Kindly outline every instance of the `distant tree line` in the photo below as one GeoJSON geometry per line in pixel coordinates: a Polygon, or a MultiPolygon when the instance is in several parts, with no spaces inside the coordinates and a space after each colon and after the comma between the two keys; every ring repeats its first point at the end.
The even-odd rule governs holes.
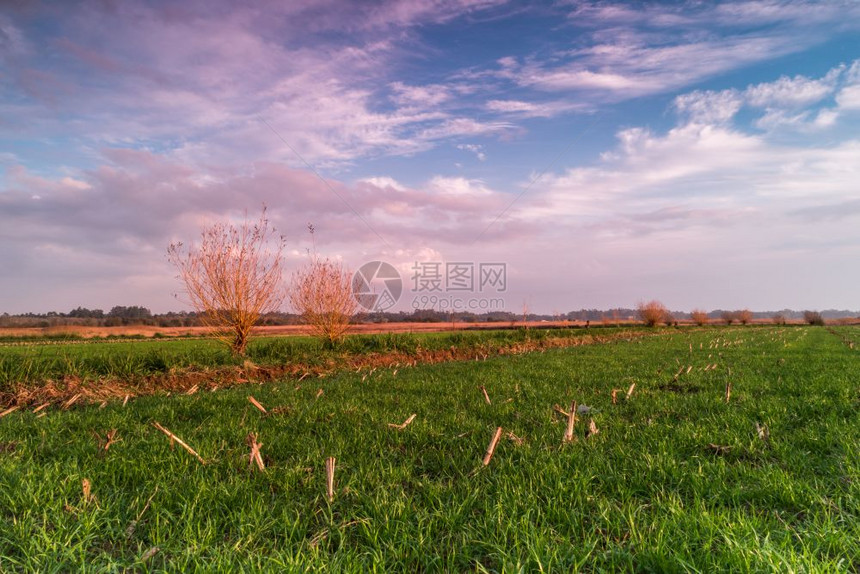
{"type": "MultiPolygon", "coordinates": [[[[116,306],[107,312],[101,309],[90,309],[83,307],[78,307],[66,313],[58,312],[48,312],[43,314],[29,313],[13,315],[6,313],[0,314],[0,327],[28,327],[81,326],[103,327],[136,325],[166,327],[193,327],[203,325],[195,312],[169,312],[161,314],[153,314],[150,309],[142,306],[116,306]]],[[[286,313],[276,313],[263,316],[260,325],[275,325],[298,324],[298,315],[286,313]]]]}
{"type": "MultiPolygon", "coordinates": [[[[141,325],[163,327],[194,327],[204,325],[196,312],[171,312],[155,314],[144,306],[116,306],[107,311],[78,307],[66,313],[59,312],[12,314],[6,313],[0,314],[0,327],[47,327],[67,325],[90,326],[118,326],[141,325]]],[[[523,314],[503,311],[481,313],[459,312],[453,313],[427,309],[420,309],[412,311],[365,313],[355,314],[352,323],[378,323],[401,322],[432,323],[452,322],[459,323],[515,323],[523,320],[523,314]]],[[[718,310],[707,312],[695,310],[691,312],[668,311],[673,320],[699,322],[703,318],[697,313],[704,313],[709,321],[723,323],[729,318],[738,323],[754,320],[774,321],[778,316],[781,320],[810,322],[814,320],[853,318],[860,316],[860,312],[843,310],[807,311],[784,310],[762,312],[718,310]]],[[[587,322],[594,325],[605,325],[640,320],[639,310],[627,308],[615,308],[607,310],[590,309],[548,314],[526,313],[527,321],[554,321],[587,322]]],[[[259,325],[295,325],[303,323],[299,314],[278,312],[262,315],[259,325]]]]}

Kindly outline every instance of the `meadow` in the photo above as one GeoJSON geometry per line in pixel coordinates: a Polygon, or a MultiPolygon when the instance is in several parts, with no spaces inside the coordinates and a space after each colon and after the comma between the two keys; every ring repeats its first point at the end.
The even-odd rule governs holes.
{"type": "MultiPolygon", "coordinates": [[[[860,329],[852,327],[759,326],[637,330],[575,346],[526,345],[537,338],[592,336],[581,333],[501,332],[355,338],[335,352],[304,339],[257,341],[252,361],[309,360],[321,353],[325,376],[292,377],[193,394],[151,395],[99,404],[21,408],[0,417],[0,571],[451,571],[857,572],[860,568],[860,379],[860,329]],[[453,347],[476,357],[468,360],[346,368],[342,357],[397,353],[417,357],[420,349],[453,347]],[[572,440],[564,441],[572,402],[578,405],[572,440]],[[326,459],[335,459],[331,499],[328,494],[326,459]],[[501,426],[500,441],[487,461],[488,444],[501,426]],[[186,443],[202,461],[166,435],[156,424],[186,443]]],[[[99,382],[98,369],[81,373],[86,357],[72,364],[61,357],[162,356],[152,372],[235,361],[207,341],[124,342],[75,346],[3,347],[8,386],[25,384],[8,356],[41,352],[55,373],[99,382]]],[[[128,367],[132,377],[142,376],[139,367],[128,367]]]]}
{"type": "MultiPolygon", "coordinates": [[[[110,383],[120,383],[123,389],[133,394],[150,391],[169,376],[173,387],[182,386],[183,380],[199,380],[201,372],[214,384],[221,386],[250,373],[237,373],[237,369],[248,365],[281,371],[317,374],[346,366],[358,358],[382,357],[382,362],[414,362],[440,350],[452,351],[453,357],[495,354],[516,348],[528,343],[528,347],[575,344],[595,336],[582,329],[510,329],[489,331],[468,330],[430,333],[390,333],[371,335],[352,335],[335,348],[309,336],[261,337],[253,339],[244,357],[235,356],[221,341],[202,338],[114,337],[86,339],[72,335],[41,337],[7,337],[0,340],[0,399],[5,396],[16,397],[18,391],[43,387],[50,383],[61,395],[64,388],[95,390],[110,383]]],[[[597,337],[631,336],[642,333],[641,329],[600,328],[597,337]]]]}

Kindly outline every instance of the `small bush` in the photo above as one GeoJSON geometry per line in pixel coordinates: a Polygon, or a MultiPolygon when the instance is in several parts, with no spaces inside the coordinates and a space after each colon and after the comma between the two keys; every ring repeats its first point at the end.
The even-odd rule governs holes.
{"type": "Polygon", "coordinates": [[[751,322],[753,317],[753,313],[748,309],[744,309],[735,312],[737,319],[742,325],[746,325],[751,322]]]}
{"type": "Polygon", "coordinates": [[[349,328],[351,318],[358,308],[358,303],[354,296],[352,287],[353,275],[340,261],[319,258],[314,252],[306,264],[293,273],[292,283],[289,292],[289,300],[294,309],[310,327],[314,335],[332,346],[341,341],[349,328]]]}
{"type": "Polygon", "coordinates": [[[701,309],[693,309],[690,314],[692,320],[696,325],[701,326],[708,324],[709,318],[707,312],[701,309]]]}
{"type": "Polygon", "coordinates": [[[804,311],[803,315],[806,322],[810,325],[823,326],[825,322],[820,312],[814,311],[804,311]]]}
{"type": "Polygon", "coordinates": [[[726,325],[730,325],[737,320],[736,312],[730,311],[723,311],[720,316],[723,321],[724,321],[726,325]]]}
{"type": "MultiPolygon", "coordinates": [[[[284,240],[269,223],[264,205],[258,222],[246,220],[239,224],[222,222],[203,227],[200,246],[185,245],[181,242],[171,243],[168,249],[168,259],[178,270],[189,302],[202,322],[219,338],[228,344],[235,355],[244,355],[250,337],[261,316],[278,310],[286,294],[281,284],[284,240]]],[[[120,317],[108,317],[106,325],[113,319],[122,322],[120,317]]]]}
{"type": "Polygon", "coordinates": [[[772,320],[774,324],[779,325],[785,325],[786,323],[786,318],[783,314],[779,313],[773,315],[772,320]]]}
{"type": "Polygon", "coordinates": [[[637,309],[637,313],[640,319],[646,326],[653,327],[664,321],[669,322],[672,320],[667,308],[660,302],[655,299],[647,303],[639,303],[637,309]]]}

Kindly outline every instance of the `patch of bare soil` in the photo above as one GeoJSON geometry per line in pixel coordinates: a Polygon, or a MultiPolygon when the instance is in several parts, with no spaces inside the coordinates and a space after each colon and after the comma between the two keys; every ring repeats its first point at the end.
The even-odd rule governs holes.
{"type": "Polygon", "coordinates": [[[75,377],[66,377],[60,381],[48,381],[35,385],[21,387],[14,392],[0,395],[0,409],[15,405],[20,407],[35,406],[41,410],[50,405],[68,409],[73,405],[100,403],[112,400],[127,400],[132,397],[162,393],[171,394],[190,394],[247,384],[260,384],[280,379],[291,378],[299,382],[307,379],[322,378],[342,370],[365,371],[367,377],[386,368],[394,370],[424,364],[469,360],[481,361],[493,357],[545,351],[544,350],[632,340],[649,334],[642,332],[603,335],[589,334],[573,337],[550,337],[515,343],[500,347],[478,346],[466,348],[451,347],[447,349],[421,350],[412,353],[398,352],[359,354],[330,360],[325,366],[296,364],[260,367],[246,360],[246,365],[202,370],[189,369],[175,370],[168,373],[129,380],[111,379],[85,380],[75,377]]]}

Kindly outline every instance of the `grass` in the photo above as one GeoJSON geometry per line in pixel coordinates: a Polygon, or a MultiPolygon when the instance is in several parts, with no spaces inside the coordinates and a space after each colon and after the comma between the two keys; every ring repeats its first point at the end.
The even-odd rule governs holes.
{"type": "Polygon", "coordinates": [[[828,327],[829,331],[841,339],[845,345],[847,345],[851,350],[856,349],[860,350],[860,328],[847,326],[835,326],[833,327],[828,327]]]}
{"type": "Polygon", "coordinates": [[[173,368],[206,367],[210,368],[237,363],[228,351],[215,342],[207,340],[144,340],[140,341],[103,342],[93,343],[88,342],[72,343],[4,346],[0,348],[0,390],[9,390],[22,385],[37,384],[50,380],[60,380],[66,377],[77,377],[85,379],[112,378],[130,378],[168,372],[173,368]]]}
{"type": "MultiPolygon", "coordinates": [[[[553,339],[568,339],[583,338],[585,330],[556,329],[552,330],[463,331],[450,333],[392,333],[380,335],[356,335],[348,337],[339,346],[332,348],[311,337],[262,337],[251,341],[246,357],[234,356],[223,343],[205,339],[164,339],[79,341],[74,339],[59,341],[26,341],[0,346],[0,392],[14,394],[17,390],[69,378],[86,381],[121,380],[133,384],[149,377],[172,374],[182,370],[202,370],[241,366],[247,359],[261,366],[299,365],[311,369],[344,364],[350,357],[394,353],[415,355],[420,352],[454,348],[460,350],[471,349],[485,353],[492,352],[526,341],[538,342],[553,339]]],[[[625,331],[609,328],[589,330],[606,335],[625,331]]]]}
{"type": "MultiPolygon", "coordinates": [[[[163,571],[343,570],[348,571],[607,571],[856,572],[860,567],[860,400],[858,352],[824,327],[723,327],[665,332],[665,336],[473,361],[361,372],[168,398],[152,396],[100,408],[14,412],[0,419],[0,571],[163,571]],[[577,421],[575,442],[561,445],[566,421],[551,409],[575,400],[594,409],[577,421]],[[519,445],[505,435],[486,469],[480,461],[497,425],[525,440],[519,445]],[[257,432],[267,469],[261,473],[249,467],[246,434],[257,432]],[[204,466],[153,427],[155,420],[177,434],[208,461],[204,466]],[[335,498],[326,500],[324,460],[337,457],[335,498]],[[612,405],[610,391],[637,383],[631,399],[612,405]],[[93,432],[102,437],[113,428],[120,440],[104,452],[93,432]],[[246,400],[250,393],[271,411],[265,417],[246,400]],[[389,427],[414,413],[417,419],[401,432],[389,427]],[[91,481],[93,500],[83,500],[82,479],[91,481]],[[591,417],[601,432],[587,439],[584,432],[591,417]],[[757,437],[756,422],[769,428],[769,442],[757,437]],[[479,385],[485,385],[493,404],[485,404],[479,385]],[[731,401],[724,402],[725,385],[732,381],[731,401]]],[[[849,329],[842,336],[859,340],[858,331],[849,329]]]]}

